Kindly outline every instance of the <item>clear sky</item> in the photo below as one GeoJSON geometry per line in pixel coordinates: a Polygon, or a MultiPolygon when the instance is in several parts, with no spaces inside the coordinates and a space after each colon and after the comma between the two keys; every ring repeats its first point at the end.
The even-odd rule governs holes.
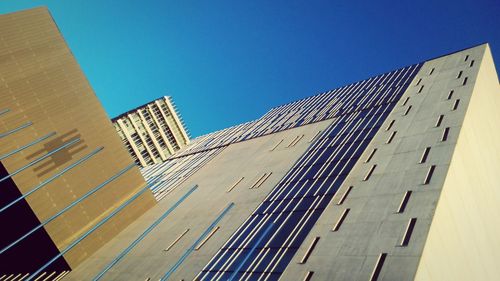
{"type": "Polygon", "coordinates": [[[171,95],[193,136],[199,135],[258,118],[272,107],[331,89],[375,75],[484,42],[490,42],[496,62],[500,66],[500,0],[409,1],[401,0],[294,1],[290,0],[213,1],[89,0],[0,0],[0,14],[43,5],[49,8],[71,49],[111,118],[139,105],[164,95],[171,95]]]}

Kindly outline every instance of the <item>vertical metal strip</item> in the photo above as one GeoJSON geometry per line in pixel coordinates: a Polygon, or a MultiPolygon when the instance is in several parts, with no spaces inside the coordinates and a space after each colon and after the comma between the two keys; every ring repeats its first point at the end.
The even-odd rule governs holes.
{"type": "Polygon", "coordinates": [[[58,217],[90,196],[105,186],[119,177],[132,168],[136,166],[135,163],[128,166],[107,180],[85,194],[61,210],[51,217],[16,240],[7,246],[3,248],[0,252],[1,255],[6,251],[14,246],[32,234],[36,231],[49,223],[54,220],[58,217]]]}
{"type": "Polygon", "coordinates": [[[140,242],[159,224],[174,210],[190,195],[198,188],[198,185],[195,185],[184,195],[171,207],[160,217],[152,224],[135,240],[124,250],[110,263],[98,274],[94,277],[93,281],[99,280],[115,265],[122,259],[140,242]]]}
{"type": "Polygon", "coordinates": [[[172,266],[170,270],[166,272],[164,276],[159,281],[163,281],[167,280],[184,261],[195,248],[208,234],[220,221],[228,212],[234,205],[234,203],[230,203],[222,212],[212,223],[205,231],[188,249],[174,265],[172,266]]]}
{"type": "Polygon", "coordinates": [[[0,179],[0,183],[7,179],[12,177],[17,174],[38,163],[58,152],[80,141],[80,139],[78,138],[71,141],[70,141],[63,145],[58,148],[51,151],[45,155],[31,162],[23,167],[8,175],[0,179]]]}
{"type": "Polygon", "coordinates": [[[82,163],[86,161],[104,149],[102,148],[104,147],[100,147],[89,154],[85,156],[69,166],[65,168],[51,177],[47,179],[34,188],[29,191],[25,194],[18,198],[12,201],[0,209],[0,214],[7,209],[13,205],[24,199],[41,188],[55,180],[67,172],[76,167],[82,163]]]}

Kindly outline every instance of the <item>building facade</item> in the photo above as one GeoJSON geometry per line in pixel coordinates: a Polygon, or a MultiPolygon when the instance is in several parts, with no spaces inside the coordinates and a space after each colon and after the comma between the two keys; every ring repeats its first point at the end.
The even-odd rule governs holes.
{"type": "MultiPolygon", "coordinates": [[[[274,108],[258,119],[197,138],[165,160],[153,152],[148,157],[163,160],[139,170],[121,142],[46,9],[39,8],[0,16],[1,51],[0,56],[0,222],[0,280],[342,280],[396,281],[407,280],[497,280],[500,275],[500,220],[500,120],[500,85],[489,46],[484,44],[402,68],[274,108]]],[[[155,107],[136,113],[149,126],[129,123],[142,140],[141,129],[161,135],[161,123],[146,117],[155,107]]]]}
{"type": "Polygon", "coordinates": [[[484,44],[393,71],[272,109],[259,119],[197,138],[165,162],[141,169],[159,204],[147,213],[147,218],[135,222],[67,276],[68,280],[365,280],[373,281],[431,280],[497,280],[499,275],[500,231],[498,216],[500,209],[500,121],[500,86],[489,46],[484,44]]]}
{"type": "Polygon", "coordinates": [[[163,162],[172,154],[189,144],[189,137],[183,122],[172,101],[171,97],[166,96],[141,106],[122,114],[112,119],[113,124],[123,143],[134,160],[143,167],[154,164],[163,162]]]}
{"type": "Polygon", "coordinates": [[[46,8],[37,8],[0,16],[0,166],[0,280],[56,280],[76,267],[147,210],[157,204],[133,160],[124,148],[110,121],[46,8]]]}

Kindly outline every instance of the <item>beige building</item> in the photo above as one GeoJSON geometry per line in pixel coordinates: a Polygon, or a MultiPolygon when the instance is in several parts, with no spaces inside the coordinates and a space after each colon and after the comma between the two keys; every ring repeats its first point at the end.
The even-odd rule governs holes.
{"type": "Polygon", "coordinates": [[[176,109],[176,108],[170,97],[166,96],[141,106],[122,114],[112,119],[114,126],[120,137],[130,154],[137,163],[144,167],[149,165],[163,162],[172,154],[189,144],[189,136],[185,128],[182,120],[176,109]]]}
{"type": "Polygon", "coordinates": [[[104,110],[46,8],[37,8],[0,16],[0,253],[0,280],[25,280],[36,275],[39,280],[54,280],[76,267],[156,203],[138,168],[123,146],[104,110]]]}

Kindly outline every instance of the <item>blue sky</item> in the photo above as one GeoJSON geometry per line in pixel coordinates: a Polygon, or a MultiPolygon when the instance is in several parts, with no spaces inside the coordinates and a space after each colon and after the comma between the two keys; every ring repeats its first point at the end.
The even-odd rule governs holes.
{"type": "Polygon", "coordinates": [[[412,1],[313,1],[216,1],[172,1],[44,0],[1,0],[0,14],[44,5],[48,7],[82,68],[109,115],[113,117],[127,110],[164,95],[172,95],[193,137],[257,118],[274,106],[305,97],[404,66],[485,42],[490,42],[495,60],[500,64],[500,0],[412,1]]]}

